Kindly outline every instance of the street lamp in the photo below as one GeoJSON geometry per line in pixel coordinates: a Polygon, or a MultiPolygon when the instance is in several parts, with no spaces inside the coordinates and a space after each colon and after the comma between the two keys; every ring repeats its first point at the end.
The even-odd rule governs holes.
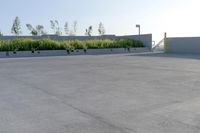
{"type": "Polygon", "coordinates": [[[139,34],[140,36],[140,25],[138,24],[137,23],[136,28],[138,28],[139,30],[139,34]]]}

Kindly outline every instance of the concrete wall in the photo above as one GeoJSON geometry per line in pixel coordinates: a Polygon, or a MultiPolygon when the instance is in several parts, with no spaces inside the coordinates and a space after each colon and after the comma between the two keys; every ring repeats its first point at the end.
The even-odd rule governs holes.
{"type": "Polygon", "coordinates": [[[167,52],[170,53],[178,53],[193,54],[200,54],[200,37],[179,37],[175,38],[167,38],[167,52]]]}
{"type": "Polygon", "coordinates": [[[98,39],[113,39],[126,38],[138,40],[142,42],[143,42],[144,45],[150,49],[152,48],[152,34],[146,34],[142,35],[137,35],[121,36],[110,35],[98,36],[90,36],[92,37],[86,36],[60,36],[52,35],[36,36],[17,36],[19,37],[13,36],[0,36],[0,40],[7,40],[19,38],[29,38],[38,39],[36,40],[48,38],[55,40],[75,40],[75,39],[79,40],[83,40],[98,39]]]}
{"type": "Polygon", "coordinates": [[[73,52],[68,52],[65,50],[52,50],[36,51],[33,53],[30,51],[17,51],[16,53],[10,52],[0,52],[0,58],[7,58],[24,57],[35,57],[52,56],[66,56],[83,55],[97,55],[114,54],[121,54],[134,53],[138,53],[149,52],[149,49],[147,48],[130,48],[129,50],[124,48],[115,48],[111,49],[88,49],[85,53],[84,50],[76,50],[73,52]]]}

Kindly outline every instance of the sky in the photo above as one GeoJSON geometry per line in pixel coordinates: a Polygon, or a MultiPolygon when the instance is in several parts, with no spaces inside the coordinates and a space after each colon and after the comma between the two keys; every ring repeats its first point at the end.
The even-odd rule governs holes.
{"type": "Polygon", "coordinates": [[[188,36],[200,36],[200,7],[200,0],[0,0],[0,31],[5,35],[10,35],[11,29],[12,24],[15,17],[17,16],[20,18],[23,35],[30,35],[25,25],[29,23],[35,26],[39,24],[44,26],[46,31],[50,34],[54,33],[53,32],[50,27],[50,20],[58,20],[60,25],[61,29],[64,29],[64,23],[68,21],[70,29],[74,21],[78,21],[77,35],[84,35],[85,29],[92,25],[93,27],[93,35],[97,35],[98,24],[101,22],[103,23],[106,30],[106,34],[125,35],[129,35],[138,34],[138,29],[134,26],[137,24],[141,24],[141,34],[153,34],[153,39],[157,42],[163,38],[165,32],[167,32],[167,35],[171,37],[188,36]]]}

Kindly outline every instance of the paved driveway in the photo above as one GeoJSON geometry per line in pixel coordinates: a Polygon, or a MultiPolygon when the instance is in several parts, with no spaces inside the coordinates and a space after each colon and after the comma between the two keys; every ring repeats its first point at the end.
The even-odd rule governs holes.
{"type": "Polygon", "coordinates": [[[60,57],[19,58],[13,59],[0,59],[0,133],[196,133],[200,132],[200,62],[199,58],[190,58],[167,55],[161,56],[155,55],[104,55],[102,56],[82,56],[60,57]]]}

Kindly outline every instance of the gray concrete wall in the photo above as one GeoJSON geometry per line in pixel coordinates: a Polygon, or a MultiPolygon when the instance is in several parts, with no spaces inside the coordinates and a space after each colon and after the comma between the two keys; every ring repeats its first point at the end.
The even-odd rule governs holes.
{"type": "Polygon", "coordinates": [[[144,45],[150,49],[152,48],[152,34],[145,34],[143,35],[137,35],[121,36],[110,35],[98,36],[90,36],[92,37],[86,36],[60,36],[52,35],[36,36],[0,36],[0,40],[7,40],[19,38],[27,38],[38,39],[36,40],[48,38],[55,40],[82,40],[99,39],[112,39],[127,38],[142,41],[144,45]]]}
{"type": "Polygon", "coordinates": [[[200,37],[178,37],[174,38],[167,38],[167,52],[170,53],[178,53],[193,54],[200,54],[200,37]]]}
{"type": "Polygon", "coordinates": [[[36,51],[33,53],[30,51],[17,51],[16,53],[10,52],[0,52],[0,58],[7,58],[12,57],[10,58],[17,57],[34,57],[51,56],[66,56],[83,55],[97,55],[114,54],[121,54],[134,53],[138,53],[149,52],[149,49],[147,48],[130,48],[130,50],[122,48],[114,48],[112,49],[88,49],[86,53],[85,54],[84,50],[76,50],[73,52],[68,53],[66,50],[52,50],[36,51]]]}

